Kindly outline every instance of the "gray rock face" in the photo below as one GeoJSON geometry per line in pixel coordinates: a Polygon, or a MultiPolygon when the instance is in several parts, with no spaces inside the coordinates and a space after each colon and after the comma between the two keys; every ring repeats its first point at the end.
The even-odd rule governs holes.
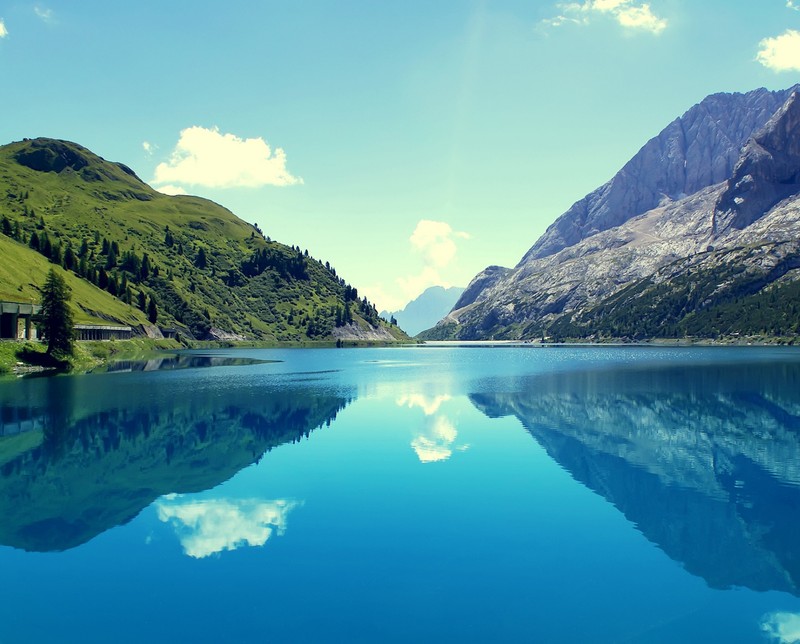
{"type": "Polygon", "coordinates": [[[754,133],[765,125],[792,93],[792,89],[776,92],[760,89],[744,94],[713,94],[667,126],[658,136],[652,139],[608,182],[575,204],[553,223],[522,259],[519,265],[551,255],[592,235],[617,226],[667,201],[679,199],[725,180],[730,176],[739,158],[741,148],[754,133]]]}
{"type": "Polygon", "coordinates": [[[751,224],[780,200],[798,192],[800,188],[800,98],[796,90],[762,130],[746,143],[717,206],[716,234],[723,234],[728,226],[737,229],[743,229],[751,224]]]}
{"type": "Polygon", "coordinates": [[[475,278],[454,309],[443,322],[458,325],[457,338],[478,339],[489,337],[524,337],[541,332],[541,325],[561,313],[577,312],[658,271],[667,264],[716,249],[797,239],[800,222],[800,86],[781,92],[756,91],[743,95],[713,95],[693,108],[651,141],[609,182],[577,204],[555,222],[512,271],[484,271],[475,278]]]}
{"type": "Polygon", "coordinates": [[[454,306],[454,310],[463,308],[473,303],[483,291],[489,289],[502,279],[511,273],[511,269],[498,266],[489,266],[480,273],[473,279],[457,301],[454,306]]]}

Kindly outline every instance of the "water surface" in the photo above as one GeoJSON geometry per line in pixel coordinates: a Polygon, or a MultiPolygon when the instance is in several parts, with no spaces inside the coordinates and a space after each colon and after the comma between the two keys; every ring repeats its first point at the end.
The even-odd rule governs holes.
{"type": "Polygon", "coordinates": [[[0,383],[0,555],[0,642],[281,641],[393,641],[792,642],[800,634],[800,352],[790,348],[553,348],[496,346],[479,348],[415,347],[372,349],[204,351],[199,361],[183,356],[179,366],[199,367],[11,381],[0,383]]]}

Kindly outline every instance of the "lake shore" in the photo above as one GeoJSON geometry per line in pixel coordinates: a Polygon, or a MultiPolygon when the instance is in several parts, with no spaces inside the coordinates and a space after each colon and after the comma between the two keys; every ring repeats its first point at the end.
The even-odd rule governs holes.
{"type": "Polygon", "coordinates": [[[404,346],[452,347],[457,346],[472,347],[535,346],[545,348],[570,347],[608,347],[612,346],[669,347],[793,346],[798,339],[794,337],[777,337],[756,336],[715,339],[697,338],[656,338],[644,340],[608,339],[589,341],[584,339],[566,340],[561,342],[521,340],[429,341],[414,341],[341,340],[280,342],[272,341],[196,341],[180,342],[173,340],[138,338],[127,340],[93,341],[75,342],[75,352],[68,369],[58,369],[40,364],[30,356],[45,355],[45,344],[37,342],[0,342],[0,376],[21,376],[49,371],[77,374],[86,373],[120,360],[143,360],[166,353],[195,349],[222,349],[351,348],[404,346]]]}
{"type": "Polygon", "coordinates": [[[278,342],[260,341],[196,341],[180,342],[173,340],[141,338],[127,340],[89,341],[76,342],[74,355],[69,361],[68,369],[45,365],[38,357],[44,358],[46,347],[43,343],[30,341],[24,342],[0,342],[0,376],[21,376],[44,372],[80,374],[104,367],[119,360],[143,360],[168,353],[194,349],[224,349],[243,348],[254,349],[277,348],[346,348],[415,345],[416,341],[343,340],[278,342]]]}

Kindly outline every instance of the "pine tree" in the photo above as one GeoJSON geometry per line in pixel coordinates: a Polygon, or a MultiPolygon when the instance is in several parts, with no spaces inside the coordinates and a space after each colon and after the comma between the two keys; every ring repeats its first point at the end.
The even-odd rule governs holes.
{"type": "Polygon", "coordinates": [[[107,256],[105,268],[108,270],[115,268],[117,265],[117,252],[114,247],[116,243],[110,247],[107,256]]]}
{"type": "Polygon", "coordinates": [[[149,300],[147,313],[149,321],[153,324],[157,323],[158,315],[157,305],[155,299],[151,294],[149,300]]]}
{"type": "Polygon", "coordinates": [[[47,354],[62,359],[72,355],[74,336],[73,319],[69,304],[71,290],[61,275],[51,268],[42,289],[40,323],[40,334],[48,343],[47,354]]]}
{"type": "Polygon", "coordinates": [[[207,258],[206,253],[203,247],[200,247],[197,253],[195,260],[195,264],[197,268],[202,269],[206,268],[207,264],[207,258]]]}

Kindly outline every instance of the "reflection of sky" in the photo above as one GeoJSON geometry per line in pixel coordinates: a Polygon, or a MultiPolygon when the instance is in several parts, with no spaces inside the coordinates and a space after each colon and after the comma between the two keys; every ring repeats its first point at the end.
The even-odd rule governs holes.
{"type": "Polygon", "coordinates": [[[202,558],[227,550],[234,550],[243,546],[263,546],[274,533],[281,535],[285,532],[289,512],[296,506],[297,502],[284,500],[264,501],[253,499],[218,499],[182,501],[181,497],[165,498],[156,505],[159,520],[174,526],[186,555],[195,558],[202,558]]]}
{"type": "Polygon", "coordinates": [[[791,644],[800,643],[800,613],[782,612],[773,612],[764,616],[761,626],[763,631],[775,642],[779,644],[791,644]]]}
{"type": "Polygon", "coordinates": [[[467,445],[455,446],[455,442],[458,435],[454,422],[439,411],[443,404],[452,398],[448,395],[439,395],[432,397],[428,397],[422,394],[405,394],[397,399],[397,405],[421,409],[425,416],[424,424],[425,429],[416,435],[410,444],[422,463],[426,463],[442,461],[449,459],[454,449],[463,451],[469,447],[467,445]]]}

